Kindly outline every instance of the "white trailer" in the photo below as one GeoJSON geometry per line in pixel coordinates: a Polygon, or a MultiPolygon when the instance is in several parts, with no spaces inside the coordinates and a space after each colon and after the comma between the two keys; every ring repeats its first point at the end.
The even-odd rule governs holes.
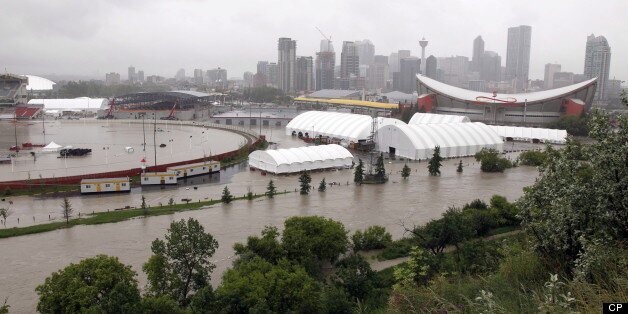
{"type": "Polygon", "coordinates": [[[81,180],[81,194],[96,193],[119,192],[130,192],[130,181],[128,177],[123,178],[112,178],[90,179],[85,179],[81,180]]]}
{"type": "Polygon", "coordinates": [[[141,185],[158,185],[177,184],[177,174],[174,172],[169,171],[165,172],[147,172],[141,174],[141,185]]]}
{"type": "Polygon", "coordinates": [[[166,168],[170,172],[174,172],[177,174],[177,178],[183,178],[205,174],[216,172],[220,171],[220,161],[207,161],[205,162],[177,166],[166,168]]]}

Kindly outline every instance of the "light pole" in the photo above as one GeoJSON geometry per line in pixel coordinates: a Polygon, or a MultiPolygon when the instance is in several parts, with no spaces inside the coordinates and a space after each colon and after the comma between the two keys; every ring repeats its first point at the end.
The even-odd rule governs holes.
{"type": "Polygon", "coordinates": [[[169,139],[169,143],[170,147],[171,157],[173,156],[173,146],[172,148],[173,144],[173,139],[169,139]]]}

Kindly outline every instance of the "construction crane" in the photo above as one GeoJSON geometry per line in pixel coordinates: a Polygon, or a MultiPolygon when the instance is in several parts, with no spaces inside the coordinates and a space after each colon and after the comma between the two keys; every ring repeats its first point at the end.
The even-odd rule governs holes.
{"type": "Polygon", "coordinates": [[[109,108],[106,115],[102,118],[105,119],[112,119],[114,118],[112,112],[113,114],[113,110],[115,102],[115,98],[114,98],[110,101],[109,106],[109,108]]]}
{"type": "Polygon", "coordinates": [[[328,50],[330,45],[331,47],[332,42],[331,37],[330,35],[329,37],[324,34],[319,28],[315,26],[315,27],[323,37],[324,38],[328,41],[328,45],[329,45],[327,48],[328,50]]]}
{"type": "Polygon", "coordinates": [[[162,120],[177,120],[177,119],[174,115],[175,110],[179,102],[180,101],[176,100],[175,101],[172,107],[168,116],[160,118],[162,120]]]}

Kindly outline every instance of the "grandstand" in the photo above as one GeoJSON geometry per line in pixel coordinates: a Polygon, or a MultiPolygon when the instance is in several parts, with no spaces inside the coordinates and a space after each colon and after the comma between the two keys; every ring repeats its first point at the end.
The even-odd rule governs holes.
{"type": "Polygon", "coordinates": [[[27,118],[34,118],[41,110],[41,106],[27,106],[27,93],[28,79],[26,76],[22,76],[10,74],[0,74],[0,119],[27,118]]]}
{"type": "Polygon", "coordinates": [[[115,118],[127,119],[128,118],[134,119],[146,114],[152,116],[154,113],[157,118],[175,118],[181,120],[189,120],[204,117],[209,115],[207,108],[216,100],[217,96],[201,92],[178,90],[180,91],[146,92],[130,94],[115,97],[115,99],[112,103],[113,108],[99,111],[99,117],[106,117],[110,115],[115,118]]]}

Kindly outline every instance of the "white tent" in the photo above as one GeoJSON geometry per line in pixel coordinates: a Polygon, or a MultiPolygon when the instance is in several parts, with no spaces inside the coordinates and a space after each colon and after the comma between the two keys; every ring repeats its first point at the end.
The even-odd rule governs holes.
{"type": "Polygon", "coordinates": [[[60,150],[63,146],[59,145],[54,142],[50,142],[49,144],[42,148],[42,151],[47,152],[55,152],[60,150]]]}
{"type": "Polygon", "coordinates": [[[551,129],[543,128],[520,127],[510,126],[491,126],[496,133],[505,140],[523,141],[562,144],[566,143],[567,134],[566,130],[551,129]]]}
{"type": "Polygon", "coordinates": [[[421,124],[444,123],[463,123],[470,122],[470,120],[467,116],[453,115],[438,114],[428,113],[415,113],[409,122],[409,124],[421,124]]]}
{"type": "Polygon", "coordinates": [[[295,173],[305,170],[309,170],[350,167],[353,162],[353,155],[345,148],[339,145],[333,144],[328,145],[310,146],[294,148],[262,151],[254,151],[249,156],[249,166],[254,168],[273,173],[295,173]]]}
{"type": "Polygon", "coordinates": [[[473,123],[420,124],[387,125],[379,129],[376,135],[377,150],[410,159],[421,160],[431,158],[435,147],[440,145],[441,156],[446,158],[453,157],[472,156],[484,147],[502,150],[503,141],[492,128],[482,123],[473,123]]]}
{"type": "MultiPolygon", "coordinates": [[[[368,138],[372,130],[373,118],[367,115],[321,111],[308,111],[297,116],[288,123],[286,127],[286,135],[299,134],[312,138],[321,135],[321,136],[335,138],[353,142],[357,142],[368,138]]],[[[377,117],[377,128],[391,124],[404,124],[401,120],[389,118],[377,117]]]]}
{"type": "Polygon", "coordinates": [[[108,108],[109,100],[105,98],[98,98],[78,97],[80,98],[68,99],[32,99],[28,101],[28,105],[43,105],[45,111],[51,110],[72,111],[96,111],[103,108],[108,108]]]}

